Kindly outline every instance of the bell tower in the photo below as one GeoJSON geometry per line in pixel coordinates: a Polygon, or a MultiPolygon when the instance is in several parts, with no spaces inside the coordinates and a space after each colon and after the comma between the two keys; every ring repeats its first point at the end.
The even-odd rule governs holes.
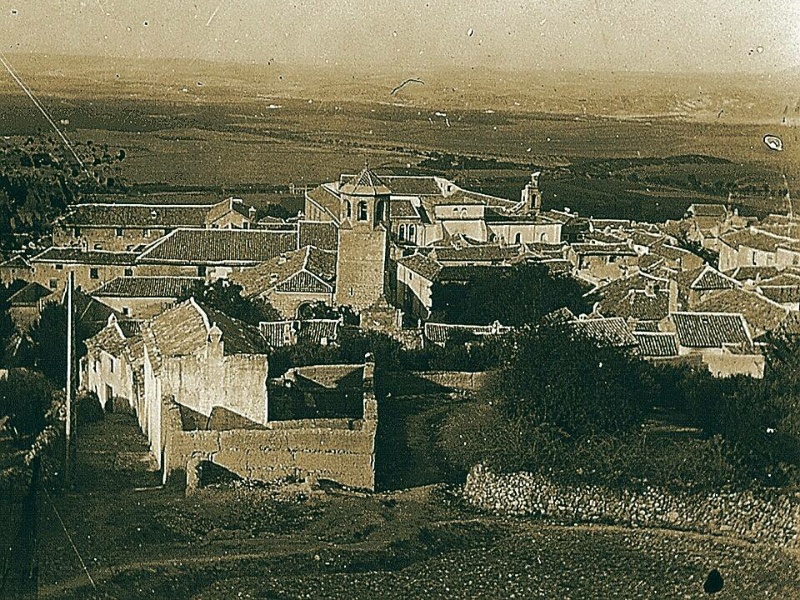
{"type": "Polygon", "coordinates": [[[336,304],[352,306],[356,311],[371,307],[383,294],[387,253],[389,206],[391,192],[388,186],[366,166],[355,178],[340,183],[339,192],[342,204],[342,220],[339,229],[339,248],[337,270],[336,304]]]}

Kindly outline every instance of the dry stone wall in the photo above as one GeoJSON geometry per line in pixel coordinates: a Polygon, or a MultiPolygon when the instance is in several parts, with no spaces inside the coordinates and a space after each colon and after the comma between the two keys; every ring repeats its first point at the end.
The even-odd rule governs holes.
{"type": "Polygon", "coordinates": [[[498,474],[483,465],[476,465],[468,475],[464,491],[465,501],[483,510],[501,514],[534,516],[563,523],[602,523],[638,527],[662,528],[736,537],[747,541],[794,548],[800,547],[800,497],[775,493],[731,492],[702,495],[670,493],[649,486],[640,491],[614,490],[598,486],[571,486],[556,484],[543,477],[529,473],[498,474]]]}

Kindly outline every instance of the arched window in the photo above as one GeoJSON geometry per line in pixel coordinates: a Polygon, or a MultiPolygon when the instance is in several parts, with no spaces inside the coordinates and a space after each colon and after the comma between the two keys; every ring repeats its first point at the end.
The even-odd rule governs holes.
{"type": "Polygon", "coordinates": [[[401,241],[405,240],[406,232],[406,225],[402,223],[399,227],[399,234],[398,232],[399,240],[401,241]]]}
{"type": "Polygon", "coordinates": [[[345,205],[346,217],[348,219],[352,218],[352,206],[349,200],[345,200],[346,207],[345,205]]]}
{"type": "Polygon", "coordinates": [[[547,242],[547,234],[544,232],[540,234],[539,239],[540,242],[547,242]]]}
{"type": "Polygon", "coordinates": [[[378,200],[376,207],[377,218],[380,222],[386,220],[386,202],[383,200],[378,200]]]}
{"type": "Polygon", "coordinates": [[[463,207],[462,209],[461,207],[460,214],[461,218],[466,218],[467,216],[467,208],[463,207]]]}
{"type": "Polygon", "coordinates": [[[368,221],[368,206],[366,201],[361,201],[358,205],[358,221],[368,221]]]}
{"type": "Polygon", "coordinates": [[[416,227],[414,224],[410,224],[408,228],[408,240],[412,242],[412,243],[416,243],[416,227]]]}
{"type": "Polygon", "coordinates": [[[517,245],[521,243],[521,237],[522,237],[520,232],[518,232],[515,234],[514,243],[517,244],[517,245]]]}

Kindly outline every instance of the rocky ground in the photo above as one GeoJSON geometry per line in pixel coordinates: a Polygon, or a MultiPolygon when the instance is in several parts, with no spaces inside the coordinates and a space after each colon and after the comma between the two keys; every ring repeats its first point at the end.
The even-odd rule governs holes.
{"type": "Polygon", "coordinates": [[[76,492],[41,501],[39,597],[44,598],[368,598],[702,598],[702,584],[710,568],[719,568],[726,583],[718,598],[800,598],[800,558],[778,550],[725,538],[664,531],[634,530],[600,526],[562,527],[529,520],[493,517],[474,512],[461,504],[455,487],[431,486],[384,494],[360,494],[337,490],[311,490],[300,486],[285,491],[237,486],[205,489],[187,499],[179,489],[161,489],[131,417],[117,415],[82,430],[79,449],[80,475],[76,492]]]}

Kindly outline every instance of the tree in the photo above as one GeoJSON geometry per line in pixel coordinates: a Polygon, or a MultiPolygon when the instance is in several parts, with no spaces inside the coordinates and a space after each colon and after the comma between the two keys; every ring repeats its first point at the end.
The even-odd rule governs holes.
{"type": "Polygon", "coordinates": [[[488,324],[497,320],[505,325],[518,326],[535,323],[544,315],[554,310],[565,306],[576,313],[587,312],[588,308],[583,296],[586,290],[574,279],[566,276],[551,275],[546,265],[521,263],[510,268],[483,267],[471,269],[467,282],[434,282],[432,289],[432,310],[435,320],[451,323],[474,324],[488,324]]]}
{"type": "Polygon", "coordinates": [[[46,414],[52,405],[54,390],[53,386],[43,375],[23,369],[9,371],[7,378],[0,380],[0,417],[8,417],[9,423],[20,435],[31,436],[37,435],[43,431],[46,425],[46,414]]]}
{"type": "Polygon", "coordinates": [[[568,324],[541,325],[518,336],[516,356],[494,378],[489,388],[499,400],[501,407],[509,417],[530,419],[533,424],[549,424],[574,437],[603,433],[619,433],[630,430],[640,423],[649,404],[651,384],[645,376],[645,363],[620,349],[600,344],[595,340],[578,334],[568,324]]]}
{"type": "Polygon", "coordinates": [[[197,302],[251,325],[256,326],[263,321],[277,321],[282,320],[282,316],[268,301],[257,298],[248,299],[241,295],[242,287],[224,279],[218,279],[211,283],[200,282],[178,299],[180,303],[192,296],[197,302]]]}
{"type": "Polygon", "coordinates": [[[269,203],[257,209],[256,217],[258,221],[266,217],[274,217],[282,220],[286,220],[294,216],[288,209],[281,204],[277,203],[269,203]]]}

